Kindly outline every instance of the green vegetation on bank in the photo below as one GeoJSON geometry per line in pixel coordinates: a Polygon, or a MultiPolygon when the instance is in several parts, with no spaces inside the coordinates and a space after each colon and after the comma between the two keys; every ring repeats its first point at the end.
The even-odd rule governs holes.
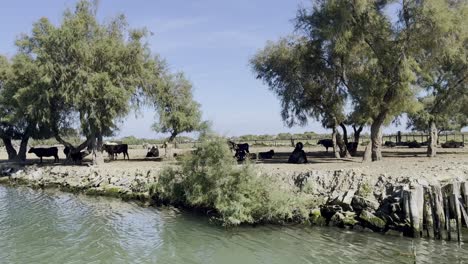
{"type": "Polygon", "coordinates": [[[193,153],[182,160],[180,166],[164,168],[160,175],[158,182],[150,187],[150,193],[157,201],[183,206],[208,210],[214,210],[217,219],[224,225],[237,225],[245,223],[270,223],[303,222],[308,220],[310,211],[316,204],[314,200],[298,190],[291,190],[282,185],[278,180],[266,175],[261,174],[250,164],[237,165],[224,139],[220,138],[213,138],[209,140],[204,140],[193,153]]]}

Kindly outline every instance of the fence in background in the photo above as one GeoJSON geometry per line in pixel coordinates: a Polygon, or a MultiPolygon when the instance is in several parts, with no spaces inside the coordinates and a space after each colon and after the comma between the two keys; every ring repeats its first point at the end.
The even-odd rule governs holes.
{"type": "MultiPolygon", "coordinates": [[[[261,146],[270,147],[293,147],[298,142],[302,142],[306,146],[316,146],[320,139],[331,139],[331,135],[318,135],[313,137],[303,138],[279,139],[251,140],[236,140],[237,143],[247,143],[252,146],[263,147],[261,146]]],[[[439,136],[439,143],[441,144],[452,140],[454,141],[468,143],[468,132],[460,132],[456,133],[450,132],[448,133],[441,133],[439,136]]],[[[401,141],[403,142],[416,141],[420,143],[428,141],[430,135],[423,133],[401,133],[401,141]]],[[[186,142],[176,142],[175,145],[179,148],[194,148],[200,143],[197,141],[186,142]]],[[[398,134],[389,134],[383,136],[383,142],[388,141],[397,142],[398,134]]],[[[359,142],[361,144],[366,144],[370,141],[370,137],[367,133],[360,137],[359,142]]],[[[350,142],[354,141],[354,137],[347,137],[350,142]]]]}

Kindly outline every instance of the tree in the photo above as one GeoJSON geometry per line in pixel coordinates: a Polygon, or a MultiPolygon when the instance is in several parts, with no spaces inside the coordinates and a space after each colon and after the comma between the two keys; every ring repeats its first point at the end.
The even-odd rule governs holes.
{"type": "MultiPolygon", "coordinates": [[[[334,46],[322,39],[319,33],[312,33],[294,38],[284,38],[276,43],[271,42],[250,61],[258,79],[262,79],[274,93],[276,93],[281,101],[282,110],[281,115],[286,124],[290,127],[294,125],[306,125],[309,118],[320,120],[323,126],[333,130],[333,136],[335,157],[341,158],[337,147],[337,126],[345,119],[344,106],[346,99],[346,94],[340,78],[341,64],[333,50],[334,46]]],[[[303,21],[304,17],[300,12],[297,22],[297,28],[308,28],[303,21]]],[[[321,23],[317,19],[316,23],[321,23]]]]}
{"type": "Polygon", "coordinates": [[[40,101],[36,96],[38,91],[35,87],[39,87],[44,84],[40,77],[40,70],[27,57],[19,55],[14,57],[12,64],[4,57],[0,56],[0,136],[5,146],[9,160],[24,161],[26,158],[27,145],[30,138],[39,139],[44,139],[51,136],[52,132],[44,123],[39,113],[42,111],[42,105],[40,101]],[[17,151],[12,143],[12,140],[20,140],[20,145],[17,151]]]}
{"type": "Polygon", "coordinates": [[[157,132],[170,134],[168,141],[173,142],[177,135],[181,133],[201,130],[205,123],[202,120],[202,114],[200,108],[200,104],[195,101],[193,97],[192,84],[185,78],[183,74],[176,74],[174,75],[167,75],[164,81],[161,81],[153,98],[155,107],[156,107],[159,121],[153,125],[153,129],[157,132]]]}
{"type": "Polygon", "coordinates": [[[463,1],[432,0],[434,1],[422,1],[411,9],[424,23],[424,27],[418,27],[416,31],[413,45],[422,45],[422,49],[416,54],[420,67],[418,85],[424,89],[424,93],[420,100],[423,107],[419,112],[409,115],[409,124],[413,129],[426,131],[430,132],[430,138],[427,154],[430,158],[436,156],[438,135],[441,130],[458,130],[467,125],[467,118],[462,109],[468,95],[468,24],[466,17],[468,10],[468,3],[463,1]]]}
{"type": "Polygon", "coordinates": [[[44,83],[35,86],[39,102],[43,103],[43,110],[39,112],[41,119],[46,120],[53,131],[57,140],[75,152],[87,148],[93,152],[95,165],[102,162],[102,136],[110,136],[116,128],[116,122],[128,114],[131,109],[140,105],[141,97],[147,90],[155,87],[147,85],[148,77],[154,73],[155,65],[159,63],[150,57],[150,52],[143,41],[147,30],[138,30],[128,29],[127,23],[123,15],[118,16],[108,23],[100,23],[96,18],[97,7],[89,1],[82,0],[77,3],[75,11],[66,10],[60,25],[54,26],[48,19],[43,18],[34,24],[33,31],[30,36],[25,35],[17,41],[19,52],[18,56],[26,57],[41,71],[40,80],[44,83]],[[88,139],[76,148],[62,138],[60,131],[74,123],[79,123],[81,133],[88,139]],[[146,71],[151,68],[151,72],[146,71]]]}

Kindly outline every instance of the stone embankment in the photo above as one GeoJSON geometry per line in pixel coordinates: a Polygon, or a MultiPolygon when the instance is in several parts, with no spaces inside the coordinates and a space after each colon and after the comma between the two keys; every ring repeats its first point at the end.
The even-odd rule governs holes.
{"type": "Polygon", "coordinates": [[[293,183],[302,191],[318,196],[324,197],[323,204],[320,209],[314,211],[312,220],[318,223],[335,226],[360,230],[365,230],[393,235],[403,235],[413,237],[429,237],[438,239],[461,240],[461,229],[467,226],[468,220],[468,172],[465,167],[460,169],[456,176],[439,181],[436,177],[393,177],[383,174],[376,176],[365,173],[358,169],[327,171],[316,171],[302,172],[291,176],[293,183]]]}
{"type": "MultiPolygon", "coordinates": [[[[385,174],[373,175],[367,170],[352,168],[337,170],[307,170],[284,172],[269,172],[270,176],[277,177],[283,181],[287,192],[304,192],[320,201],[318,208],[311,208],[310,221],[314,224],[329,225],[358,230],[364,230],[395,235],[405,235],[415,237],[426,236],[441,239],[453,239],[461,234],[460,230],[468,220],[468,215],[465,215],[468,208],[468,171],[464,169],[455,177],[445,178],[442,183],[434,177],[394,177],[385,174]]],[[[0,183],[12,185],[18,184],[41,188],[56,187],[66,191],[79,192],[96,195],[107,195],[130,199],[136,199],[148,202],[152,201],[148,191],[150,185],[157,182],[161,167],[151,168],[138,168],[134,167],[120,168],[76,166],[4,166],[0,170],[0,183]]]]}
{"type": "Polygon", "coordinates": [[[126,199],[130,199],[149,200],[148,190],[148,186],[157,181],[160,168],[148,168],[142,169],[130,167],[128,168],[104,168],[88,166],[44,166],[42,167],[33,165],[24,167],[18,166],[9,166],[1,168],[0,183],[12,185],[19,184],[39,188],[44,188],[55,187],[65,191],[80,192],[96,195],[105,195],[119,197],[126,199]]]}

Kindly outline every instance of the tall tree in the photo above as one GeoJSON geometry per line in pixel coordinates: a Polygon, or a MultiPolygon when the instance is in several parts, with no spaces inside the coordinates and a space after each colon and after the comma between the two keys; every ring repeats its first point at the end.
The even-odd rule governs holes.
{"type": "Polygon", "coordinates": [[[157,62],[150,57],[150,52],[144,42],[146,31],[128,29],[127,23],[123,15],[118,16],[108,23],[99,23],[96,17],[96,5],[87,0],[82,0],[77,3],[74,11],[67,10],[60,25],[54,26],[48,19],[43,18],[34,24],[31,36],[24,36],[17,41],[20,56],[28,57],[41,71],[41,78],[47,85],[35,87],[40,90],[39,95],[45,111],[41,111],[42,117],[48,121],[55,134],[56,140],[76,151],[87,147],[94,152],[94,160],[96,164],[102,162],[102,137],[111,135],[116,128],[116,121],[127,115],[131,109],[132,105],[137,107],[140,100],[139,96],[145,88],[148,74],[145,70],[153,67],[157,62]],[[62,128],[77,121],[83,134],[88,139],[76,148],[62,138],[60,132],[62,128]]]}
{"type": "Polygon", "coordinates": [[[0,137],[4,144],[7,151],[9,160],[25,161],[26,157],[27,146],[30,138],[39,139],[49,138],[53,133],[46,125],[39,112],[43,111],[44,106],[37,96],[39,91],[37,88],[44,84],[40,74],[40,70],[28,57],[19,55],[14,57],[11,65],[5,57],[0,57],[0,137]],[[18,151],[13,145],[12,140],[21,140],[18,151]]]}
{"type": "Polygon", "coordinates": [[[153,100],[155,106],[157,110],[158,120],[153,126],[153,129],[157,132],[170,134],[168,141],[172,143],[179,134],[186,132],[198,131],[203,128],[202,115],[200,108],[200,104],[195,101],[193,97],[192,84],[185,78],[183,74],[176,74],[174,75],[166,75],[165,80],[160,81],[153,100]]]}
{"type": "Polygon", "coordinates": [[[466,18],[468,14],[468,1],[461,1],[431,0],[433,1],[416,1],[407,7],[407,13],[413,13],[414,19],[424,25],[420,26],[412,21],[407,22],[413,24],[414,34],[412,46],[418,45],[423,47],[415,54],[420,66],[418,84],[425,90],[420,100],[423,106],[422,110],[415,114],[410,115],[410,124],[416,129],[426,130],[430,132],[430,141],[427,153],[428,157],[434,157],[436,153],[438,137],[438,130],[447,128],[458,129],[466,125],[467,116],[462,113],[463,104],[468,96],[468,22],[466,18]]]}
{"type": "MultiPolygon", "coordinates": [[[[251,64],[258,78],[263,80],[273,92],[277,94],[281,102],[282,110],[281,114],[283,119],[288,126],[307,124],[309,118],[320,120],[323,126],[333,130],[334,151],[337,158],[341,157],[337,147],[338,136],[337,127],[345,119],[344,106],[346,99],[346,92],[342,84],[340,62],[333,50],[334,46],[323,39],[319,34],[312,33],[292,38],[284,38],[276,43],[271,42],[251,60],[251,64]]],[[[296,27],[306,29],[303,19],[303,14],[299,13],[296,27]]]]}
{"type": "MultiPolygon", "coordinates": [[[[381,160],[382,129],[384,124],[414,105],[414,92],[411,85],[415,78],[414,69],[417,65],[407,44],[408,27],[403,23],[398,26],[394,26],[384,11],[392,3],[385,1],[356,1],[339,0],[333,1],[319,0],[314,2],[311,9],[300,9],[296,26],[303,31],[299,40],[284,40],[278,44],[278,57],[269,61],[272,67],[259,67],[262,57],[269,57],[260,54],[253,61],[255,70],[280,97],[283,101],[283,117],[291,112],[303,120],[306,115],[324,116],[323,120],[338,120],[339,115],[343,121],[343,107],[347,94],[352,101],[355,111],[366,114],[371,124],[372,160],[381,160]],[[334,99],[331,101],[313,100],[323,96],[334,99]]],[[[273,48],[268,47],[261,53],[266,53],[273,48]]],[[[331,122],[335,127],[342,122],[331,122]]]]}

